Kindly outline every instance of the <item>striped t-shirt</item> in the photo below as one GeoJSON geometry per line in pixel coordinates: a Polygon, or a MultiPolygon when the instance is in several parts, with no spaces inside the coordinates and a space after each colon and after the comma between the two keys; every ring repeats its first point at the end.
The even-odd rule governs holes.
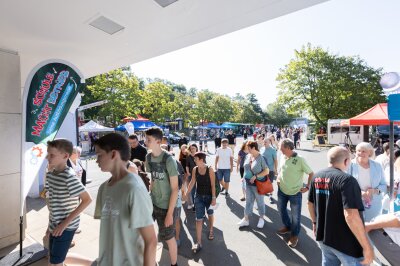
{"type": "MultiPolygon", "coordinates": [[[[72,168],[66,167],[62,172],[58,173],[52,172],[48,172],[46,176],[46,183],[45,187],[48,193],[48,205],[50,213],[49,216],[49,229],[51,233],[54,230],[56,226],[66,219],[72,211],[73,212],[79,204],[79,195],[86,190],[85,189],[80,180],[76,176],[74,171],[72,168]]],[[[67,227],[65,230],[76,230],[79,226],[80,219],[78,215],[67,227]]]]}

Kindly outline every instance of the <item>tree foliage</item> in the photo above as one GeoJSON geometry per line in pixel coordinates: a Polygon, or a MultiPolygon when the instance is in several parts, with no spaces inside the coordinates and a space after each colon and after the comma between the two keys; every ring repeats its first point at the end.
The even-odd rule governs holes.
{"type": "Polygon", "coordinates": [[[284,127],[290,124],[294,117],[293,115],[288,113],[284,106],[280,104],[277,102],[268,105],[266,109],[266,113],[268,114],[268,123],[271,124],[275,125],[279,127],[284,127]]]}
{"type": "Polygon", "coordinates": [[[91,99],[96,101],[103,100],[107,100],[108,102],[98,108],[97,116],[104,117],[106,121],[113,125],[118,124],[121,119],[126,115],[140,112],[141,107],[140,100],[142,93],[139,89],[139,82],[137,78],[133,76],[130,72],[122,69],[117,69],[104,74],[99,75],[91,79],[87,86],[88,96],[85,94],[83,102],[87,102],[87,98],[89,95],[91,99]]]}
{"type": "Polygon", "coordinates": [[[382,90],[379,84],[379,80],[382,73],[382,69],[375,69],[369,66],[357,56],[348,57],[331,54],[319,47],[313,47],[309,44],[299,51],[295,51],[295,58],[290,61],[280,72],[277,77],[279,93],[278,102],[284,106],[289,112],[305,110],[315,118],[319,125],[326,125],[328,119],[337,118],[349,118],[362,112],[380,102],[384,102],[385,98],[382,94],[382,90]]]}

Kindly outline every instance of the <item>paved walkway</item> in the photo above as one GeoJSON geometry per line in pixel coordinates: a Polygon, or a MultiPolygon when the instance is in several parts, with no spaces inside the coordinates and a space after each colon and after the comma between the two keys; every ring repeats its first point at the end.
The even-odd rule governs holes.
{"type": "MultiPolygon", "coordinates": [[[[191,249],[195,236],[195,216],[193,212],[184,209],[181,216],[183,224],[181,232],[181,244],[178,261],[179,265],[225,265],[229,266],[244,265],[321,265],[321,252],[314,238],[307,208],[307,193],[303,196],[302,217],[302,226],[298,246],[293,249],[287,246],[287,237],[283,238],[275,233],[282,225],[276,204],[271,204],[268,198],[265,198],[266,212],[265,219],[266,223],[263,229],[257,229],[258,212],[254,208],[254,214],[250,220],[250,227],[239,230],[236,224],[243,216],[244,203],[239,200],[241,195],[240,175],[234,170],[231,179],[231,197],[226,199],[222,194],[217,200],[219,206],[215,213],[215,225],[214,230],[215,238],[212,242],[207,239],[208,230],[206,221],[203,228],[203,248],[200,253],[194,255],[191,249]]],[[[94,180],[86,187],[94,200],[81,216],[81,225],[82,233],[76,234],[75,239],[76,245],[69,251],[93,259],[97,257],[98,252],[99,228],[99,221],[93,219],[94,205],[99,185],[111,176],[107,173],[102,173],[93,159],[88,164],[88,178],[94,180]]],[[[43,200],[37,199],[27,199],[27,224],[25,246],[35,242],[42,243],[42,238],[47,227],[48,212],[43,200]]],[[[304,156],[314,171],[318,171],[326,166],[326,149],[320,150],[312,150],[310,142],[303,142],[299,151],[300,155],[304,156]]],[[[169,265],[169,257],[168,252],[160,242],[157,251],[157,260],[160,265],[169,265]]],[[[209,144],[210,155],[207,159],[210,165],[214,166],[214,146],[209,144]]],[[[234,155],[236,156],[242,140],[240,138],[234,155]]],[[[46,265],[45,259],[33,265],[46,265]]],[[[276,200],[276,187],[273,196],[276,200]]],[[[175,153],[178,154],[177,147],[175,153]]]]}

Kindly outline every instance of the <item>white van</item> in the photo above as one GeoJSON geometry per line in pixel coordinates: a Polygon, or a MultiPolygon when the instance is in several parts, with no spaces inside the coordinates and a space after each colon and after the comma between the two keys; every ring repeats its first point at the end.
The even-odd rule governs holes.
{"type": "Polygon", "coordinates": [[[349,140],[348,142],[346,135],[350,138],[351,142],[352,145],[356,145],[363,141],[363,133],[362,126],[360,125],[349,126],[347,125],[341,125],[341,122],[345,120],[346,119],[331,119],[329,120],[328,121],[328,126],[327,135],[329,144],[338,145],[344,143],[349,144],[349,140]]]}

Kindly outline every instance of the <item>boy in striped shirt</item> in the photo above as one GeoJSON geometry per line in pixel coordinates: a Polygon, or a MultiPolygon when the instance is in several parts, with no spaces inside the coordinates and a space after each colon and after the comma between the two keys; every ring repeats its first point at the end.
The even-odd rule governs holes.
{"type": "Polygon", "coordinates": [[[59,139],[48,142],[47,156],[48,164],[48,172],[46,176],[46,183],[45,185],[47,193],[49,212],[49,223],[47,233],[50,233],[49,238],[49,265],[63,265],[65,259],[70,245],[76,230],[79,225],[79,215],[92,201],[91,197],[76,175],[73,169],[67,166],[67,162],[73,151],[73,146],[71,142],[65,139],[59,139]]]}

